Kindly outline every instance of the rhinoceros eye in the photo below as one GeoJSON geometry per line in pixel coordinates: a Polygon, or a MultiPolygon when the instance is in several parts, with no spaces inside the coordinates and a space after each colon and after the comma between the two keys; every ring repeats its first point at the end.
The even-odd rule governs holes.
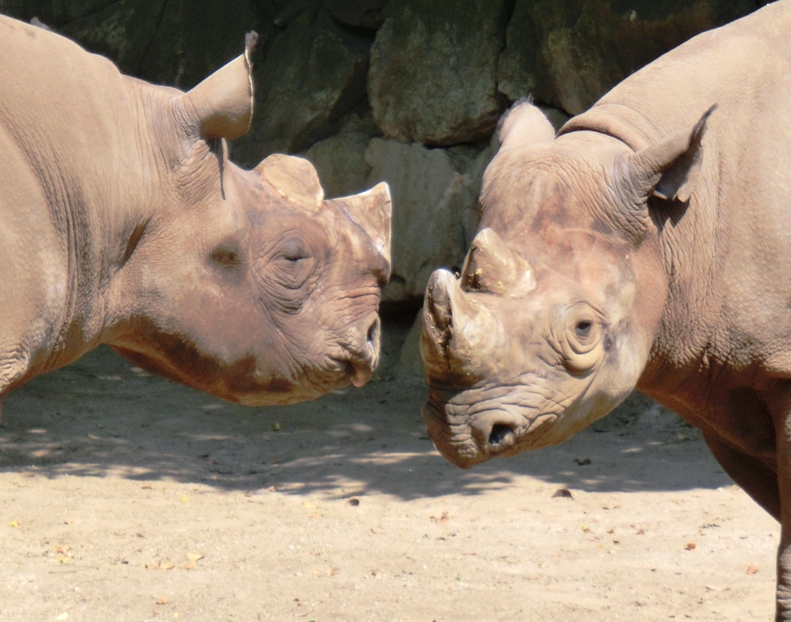
{"type": "Polygon", "coordinates": [[[582,320],[578,321],[575,327],[575,331],[578,337],[582,339],[586,339],[590,334],[592,329],[593,323],[591,320],[582,320]]]}
{"type": "Polygon", "coordinates": [[[273,273],[279,283],[289,289],[298,290],[303,286],[313,273],[317,262],[310,252],[309,248],[298,239],[292,239],[286,241],[277,252],[273,259],[273,273]]]}
{"type": "Polygon", "coordinates": [[[583,303],[576,303],[566,309],[564,315],[565,328],[562,329],[561,346],[565,366],[571,371],[577,373],[584,373],[589,371],[594,367],[601,357],[601,340],[603,332],[603,320],[600,314],[587,304],[583,303]]]}
{"type": "Polygon", "coordinates": [[[260,288],[260,300],[267,309],[277,309],[290,314],[298,313],[312,290],[318,278],[318,262],[310,246],[296,235],[277,242],[255,260],[253,273],[257,287],[260,288]]]}

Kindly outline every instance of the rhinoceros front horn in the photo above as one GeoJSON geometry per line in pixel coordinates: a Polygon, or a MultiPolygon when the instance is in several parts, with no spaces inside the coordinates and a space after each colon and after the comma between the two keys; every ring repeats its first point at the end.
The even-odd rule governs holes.
{"type": "Polygon", "coordinates": [[[429,377],[461,387],[474,382],[488,369],[487,352],[500,347],[503,342],[502,330],[494,315],[480,302],[475,300],[463,291],[454,275],[448,271],[440,269],[432,274],[427,285],[423,310],[423,330],[420,347],[422,359],[429,377]]]}
{"type": "Polygon", "coordinates": [[[510,297],[523,297],[534,289],[536,284],[530,264],[520,256],[509,249],[495,231],[489,228],[484,228],[475,237],[468,252],[462,272],[461,286],[464,291],[490,293],[510,297]]]}

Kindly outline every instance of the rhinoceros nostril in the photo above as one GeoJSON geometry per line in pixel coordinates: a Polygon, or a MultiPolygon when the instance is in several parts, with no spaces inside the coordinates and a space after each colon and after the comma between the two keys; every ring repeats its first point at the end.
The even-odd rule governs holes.
{"type": "Polygon", "coordinates": [[[501,424],[494,424],[489,435],[489,442],[491,446],[496,447],[504,443],[509,435],[514,432],[513,428],[507,425],[501,424]]]}
{"type": "Polygon", "coordinates": [[[378,316],[374,321],[369,327],[367,333],[367,342],[370,348],[375,348],[378,346],[379,342],[381,327],[380,321],[378,316]]]}

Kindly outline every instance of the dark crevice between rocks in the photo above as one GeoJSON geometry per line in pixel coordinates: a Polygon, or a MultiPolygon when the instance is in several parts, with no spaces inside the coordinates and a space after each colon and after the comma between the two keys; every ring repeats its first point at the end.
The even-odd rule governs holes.
{"type": "Polygon", "coordinates": [[[502,20],[500,25],[500,29],[502,36],[502,45],[499,52],[501,52],[505,49],[507,41],[506,40],[506,34],[508,26],[513,18],[515,13],[517,0],[505,0],[503,8],[502,20]]]}
{"type": "Polygon", "coordinates": [[[140,59],[134,71],[134,75],[141,75],[144,66],[151,48],[158,34],[163,22],[170,0],[164,0],[157,19],[156,24],[152,31],[148,41],[143,52],[140,56],[140,59]]]}
{"type": "Polygon", "coordinates": [[[354,26],[341,22],[330,14],[328,14],[330,18],[340,30],[354,37],[365,40],[369,42],[369,46],[373,44],[379,28],[371,28],[360,26],[354,26]]]}

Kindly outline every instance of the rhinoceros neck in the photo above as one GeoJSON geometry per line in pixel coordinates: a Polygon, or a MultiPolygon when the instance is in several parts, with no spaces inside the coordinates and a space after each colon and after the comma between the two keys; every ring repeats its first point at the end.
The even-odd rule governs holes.
{"type": "Polygon", "coordinates": [[[780,137],[791,132],[786,109],[791,92],[785,73],[791,58],[791,3],[775,3],[741,20],[693,38],[619,84],[588,111],[571,120],[561,133],[592,130],[616,137],[638,151],[677,131],[690,130],[713,104],[718,106],[708,119],[702,143],[703,157],[701,180],[687,205],[652,202],[653,240],[669,285],[665,307],[647,370],[639,386],[655,397],[680,392],[683,379],[724,366],[735,367],[733,345],[737,341],[744,377],[749,379],[756,365],[770,367],[774,344],[785,342],[785,327],[791,319],[785,293],[791,286],[791,268],[781,250],[791,245],[784,191],[791,151],[780,137]],[[768,322],[766,309],[776,309],[775,321],[768,322]],[[753,327],[762,321],[762,333],[753,327]]]}
{"type": "Polygon", "coordinates": [[[0,141],[20,160],[26,175],[19,190],[29,198],[1,207],[26,212],[30,221],[35,221],[37,233],[26,248],[32,257],[24,279],[51,283],[42,303],[46,311],[39,343],[31,343],[31,358],[38,360],[36,373],[70,362],[98,343],[105,320],[105,297],[129,233],[145,217],[155,197],[157,166],[145,138],[149,135],[140,84],[121,75],[110,61],[90,54],[63,38],[0,16],[0,141]]]}

